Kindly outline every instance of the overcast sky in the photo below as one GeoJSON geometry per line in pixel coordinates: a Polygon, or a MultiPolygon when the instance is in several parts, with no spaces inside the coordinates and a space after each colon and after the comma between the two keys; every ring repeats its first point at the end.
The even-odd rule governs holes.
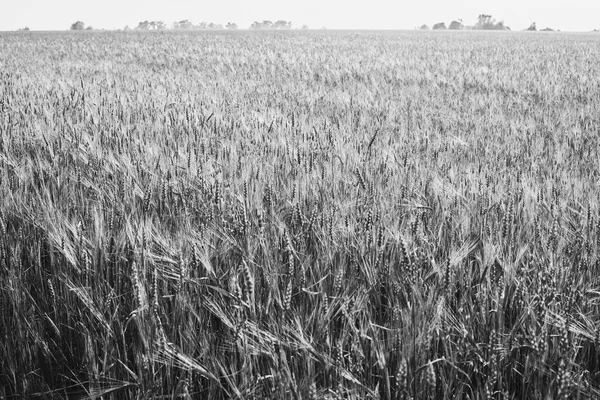
{"type": "Polygon", "coordinates": [[[97,28],[111,29],[136,26],[140,20],[162,20],[170,27],[174,21],[188,19],[195,23],[204,21],[224,24],[235,21],[241,28],[247,28],[254,21],[270,20],[275,21],[281,19],[292,22],[297,27],[307,23],[311,28],[352,29],[411,29],[422,24],[432,25],[437,22],[450,22],[461,17],[466,25],[474,24],[479,14],[490,14],[497,20],[502,20],[514,30],[526,29],[535,20],[538,29],[549,27],[566,31],[589,31],[600,28],[600,0],[370,0],[366,1],[348,0],[216,0],[210,1],[176,0],[0,0],[0,30],[15,30],[26,26],[33,30],[64,30],[69,28],[70,24],[78,20],[97,28]]]}

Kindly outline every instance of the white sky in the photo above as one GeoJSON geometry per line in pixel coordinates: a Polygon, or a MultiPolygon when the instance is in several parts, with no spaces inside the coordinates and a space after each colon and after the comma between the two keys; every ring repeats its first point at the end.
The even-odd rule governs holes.
{"type": "Polygon", "coordinates": [[[162,20],[170,27],[174,21],[188,19],[195,23],[203,21],[224,24],[230,21],[236,23],[242,28],[247,28],[254,21],[270,20],[275,21],[281,19],[292,22],[296,28],[305,23],[312,28],[326,27],[332,29],[411,29],[422,24],[432,25],[442,21],[448,23],[461,17],[466,25],[474,25],[479,14],[490,14],[497,20],[502,20],[514,30],[526,29],[535,20],[539,29],[549,27],[566,31],[589,31],[600,28],[600,0],[371,0],[367,1],[347,0],[215,0],[209,1],[193,0],[0,0],[0,31],[13,30],[27,26],[34,30],[66,30],[76,19],[96,28],[111,29],[136,26],[140,20],[162,20]]]}

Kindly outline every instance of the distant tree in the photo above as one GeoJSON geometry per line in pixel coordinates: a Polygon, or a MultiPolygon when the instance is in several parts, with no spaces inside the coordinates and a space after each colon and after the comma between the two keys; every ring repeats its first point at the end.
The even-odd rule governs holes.
{"type": "Polygon", "coordinates": [[[479,14],[478,21],[472,29],[491,30],[508,30],[509,28],[505,26],[503,21],[496,22],[494,18],[490,15],[484,14],[479,14]]]}
{"type": "Polygon", "coordinates": [[[145,20],[147,21],[142,21],[138,23],[137,30],[163,30],[167,28],[166,24],[162,21],[149,21],[145,20]]]}
{"type": "Polygon", "coordinates": [[[491,15],[484,14],[480,14],[478,18],[478,21],[475,26],[475,29],[492,30],[499,30],[504,29],[504,24],[502,21],[498,23],[496,23],[494,17],[493,19],[491,15]]]}
{"type": "Polygon", "coordinates": [[[302,25],[301,29],[304,30],[308,30],[309,28],[309,26],[305,24],[303,25],[302,25]]]}
{"type": "Polygon", "coordinates": [[[436,23],[433,27],[434,30],[445,30],[446,28],[446,24],[443,22],[438,22],[440,23],[436,23]]]}
{"type": "Polygon", "coordinates": [[[131,29],[127,24],[124,28],[124,31],[130,31],[131,29]]]}
{"type": "Polygon", "coordinates": [[[84,29],[89,30],[93,30],[93,27],[92,26],[88,26],[84,29]]]}
{"type": "Polygon", "coordinates": [[[486,30],[493,29],[494,27],[494,20],[491,15],[484,14],[480,14],[478,17],[478,21],[475,26],[475,29],[481,29],[486,30]]]}
{"type": "Polygon", "coordinates": [[[537,31],[536,23],[534,22],[529,26],[531,27],[527,28],[527,31],[537,31]]]}
{"type": "Polygon", "coordinates": [[[461,21],[460,19],[457,21],[455,20],[451,22],[448,28],[448,29],[453,30],[458,30],[463,29],[462,19],[461,21]]]}
{"type": "Polygon", "coordinates": [[[429,26],[428,26],[425,24],[422,25],[418,28],[421,30],[429,30],[429,26]]]}
{"type": "Polygon", "coordinates": [[[229,29],[233,30],[238,29],[238,25],[235,23],[229,22],[226,24],[226,28],[229,29]]]}
{"type": "Polygon", "coordinates": [[[30,31],[30,28],[29,27],[25,27],[23,28],[19,28],[18,31],[30,31]]]}
{"type": "Polygon", "coordinates": [[[84,30],[85,28],[85,24],[81,21],[77,21],[71,25],[70,30],[84,30]]]}
{"type": "Polygon", "coordinates": [[[184,30],[188,30],[193,28],[194,26],[192,22],[186,19],[187,20],[182,20],[178,22],[174,22],[173,24],[173,28],[175,29],[184,30]]]}
{"type": "Polygon", "coordinates": [[[291,29],[292,24],[289,22],[282,20],[277,20],[272,26],[273,29],[291,29]]]}
{"type": "MultiPolygon", "coordinates": [[[[276,29],[279,27],[272,23],[274,22],[267,20],[261,21],[263,22],[254,21],[250,27],[250,29],[276,29]]],[[[285,21],[281,21],[281,22],[285,23],[285,21]]],[[[280,23],[280,21],[279,21],[276,23],[280,23]]],[[[290,26],[291,28],[291,24],[290,22],[290,26]]]]}
{"type": "Polygon", "coordinates": [[[543,29],[541,29],[541,31],[546,32],[553,32],[554,30],[554,29],[547,27],[543,29]]]}
{"type": "Polygon", "coordinates": [[[509,28],[504,25],[504,21],[500,21],[495,24],[493,29],[496,30],[510,30],[510,28],[509,28]]]}

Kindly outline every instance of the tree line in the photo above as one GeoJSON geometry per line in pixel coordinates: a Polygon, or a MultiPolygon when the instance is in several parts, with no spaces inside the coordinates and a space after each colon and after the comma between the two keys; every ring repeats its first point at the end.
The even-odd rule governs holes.
{"type": "MultiPolygon", "coordinates": [[[[178,30],[217,30],[226,29],[233,30],[238,29],[238,25],[233,22],[229,22],[225,25],[208,22],[201,22],[196,24],[191,21],[186,19],[186,20],[177,21],[172,24],[171,29],[178,30]]],[[[279,20],[274,22],[267,20],[262,21],[254,21],[248,29],[260,30],[258,29],[279,30],[292,29],[293,26],[291,21],[279,20]]],[[[165,30],[169,28],[165,22],[161,21],[147,21],[140,21],[134,29],[137,30],[165,30]]],[[[86,26],[83,21],[76,21],[70,25],[70,30],[92,30],[92,26],[86,26]]],[[[308,29],[308,25],[303,25],[301,29],[308,29]]],[[[130,26],[126,26],[123,30],[131,30],[130,26]]]]}
{"type": "MultiPolygon", "coordinates": [[[[431,29],[436,30],[460,30],[464,29],[483,30],[512,30],[502,21],[498,21],[489,14],[480,14],[475,24],[471,26],[464,26],[462,19],[453,20],[448,27],[444,22],[439,22],[433,25],[431,29]]],[[[534,22],[525,30],[530,31],[537,31],[536,23],[534,22]]],[[[428,25],[424,24],[418,28],[424,30],[430,29],[428,25]]],[[[553,31],[555,30],[548,27],[540,31],[553,31]]]]}
{"type": "MultiPolygon", "coordinates": [[[[475,24],[471,26],[464,25],[462,19],[453,20],[447,27],[446,22],[439,22],[434,24],[431,29],[438,30],[461,30],[465,29],[480,30],[510,30],[510,27],[505,24],[502,20],[498,21],[488,14],[480,14],[475,24]]],[[[196,24],[188,19],[174,22],[170,28],[176,30],[221,30],[223,29],[234,30],[239,28],[237,24],[233,22],[229,22],[225,25],[208,22],[201,22],[196,24]]],[[[292,29],[292,21],[279,20],[274,22],[269,20],[255,21],[250,25],[249,29],[256,30],[281,30],[292,29]]],[[[134,30],[165,30],[169,28],[165,22],[161,21],[140,21],[134,30]]],[[[70,30],[93,30],[92,26],[87,26],[83,21],[76,21],[70,25],[70,30]]],[[[536,23],[534,22],[525,30],[530,31],[537,31],[536,23]]],[[[429,25],[423,24],[417,29],[426,30],[430,29],[429,25]]],[[[543,31],[555,31],[548,27],[540,30],[543,31]]],[[[302,25],[300,29],[309,29],[308,25],[302,25]]],[[[132,30],[128,25],[123,30],[132,30]]],[[[30,30],[27,27],[20,30],[30,30]]]]}

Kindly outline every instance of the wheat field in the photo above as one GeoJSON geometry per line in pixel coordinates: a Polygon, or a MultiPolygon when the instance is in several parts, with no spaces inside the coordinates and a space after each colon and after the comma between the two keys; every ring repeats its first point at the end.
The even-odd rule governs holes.
{"type": "Polygon", "coordinates": [[[93,32],[0,34],[0,398],[87,399],[584,399],[600,397],[600,157],[600,36],[591,34],[492,32],[93,32]]]}

